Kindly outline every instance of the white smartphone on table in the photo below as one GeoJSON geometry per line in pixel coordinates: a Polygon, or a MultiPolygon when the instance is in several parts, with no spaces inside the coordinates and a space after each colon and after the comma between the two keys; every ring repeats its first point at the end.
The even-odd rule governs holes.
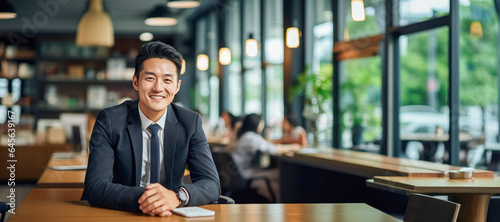
{"type": "Polygon", "coordinates": [[[214,216],[215,214],[215,212],[211,210],[203,209],[205,208],[195,207],[183,207],[181,208],[177,208],[172,210],[173,213],[186,217],[197,217],[214,216]]]}

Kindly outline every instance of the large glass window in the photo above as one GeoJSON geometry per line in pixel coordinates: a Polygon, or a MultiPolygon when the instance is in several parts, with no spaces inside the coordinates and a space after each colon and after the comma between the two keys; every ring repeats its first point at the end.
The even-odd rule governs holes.
{"type": "Polygon", "coordinates": [[[227,77],[228,85],[227,83],[228,91],[228,111],[237,116],[242,114],[241,106],[242,107],[241,73],[242,60],[241,55],[241,36],[240,32],[241,28],[240,23],[240,9],[241,5],[239,0],[234,0],[228,2],[226,9],[226,16],[224,21],[225,27],[225,37],[228,48],[231,50],[231,62],[226,68],[224,73],[227,77]]]}
{"type": "Polygon", "coordinates": [[[400,114],[400,136],[403,143],[403,154],[412,159],[424,159],[434,161],[440,161],[444,156],[444,144],[438,144],[438,146],[414,141],[416,135],[440,133],[447,133],[449,128],[448,83],[449,78],[448,57],[449,47],[448,26],[428,31],[400,37],[400,54],[401,58],[400,81],[400,97],[401,101],[400,114]]]}
{"type": "Polygon", "coordinates": [[[346,15],[345,19],[346,23],[346,27],[344,30],[344,40],[347,41],[366,37],[380,34],[385,32],[385,2],[381,0],[364,0],[364,5],[365,19],[361,21],[354,21],[353,19],[350,1],[347,1],[345,5],[346,15]]]}
{"type": "Polygon", "coordinates": [[[210,95],[209,102],[209,120],[210,126],[214,126],[218,123],[219,115],[219,80],[218,73],[219,75],[218,46],[218,18],[217,13],[213,12],[208,15],[209,26],[209,30],[207,34],[207,38],[209,55],[210,60],[209,61],[209,69],[210,73],[209,80],[210,95]]]}
{"type": "MultiPolygon", "coordinates": [[[[493,1],[468,0],[470,1],[460,1],[460,65],[460,115],[459,119],[461,132],[464,132],[476,139],[473,149],[482,145],[486,142],[496,142],[498,134],[498,53],[498,17],[495,11],[495,5],[493,1]]],[[[463,161],[473,166],[478,160],[470,159],[463,161]]]]}
{"type": "MultiPolygon", "coordinates": [[[[261,51],[258,47],[258,52],[256,56],[249,56],[245,51],[244,58],[244,63],[243,65],[245,69],[244,75],[245,93],[245,114],[253,113],[262,114],[262,84],[261,61],[261,51]]],[[[260,35],[260,0],[244,0],[243,4],[245,9],[244,16],[244,35],[243,37],[245,41],[251,38],[255,39],[259,43],[261,42],[260,35]]]]}
{"type": "MultiPolygon", "coordinates": [[[[437,17],[442,16],[449,14],[450,7],[449,6],[449,0],[406,0],[404,1],[399,1],[399,12],[400,14],[399,25],[402,26],[423,21],[428,20],[433,17],[437,17]]],[[[459,2],[467,2],[467,0],[459,2]]]]}
{"type": "MultiPolygon", "coordinates": [[[[209,85],[209,75],[207,71],[201,71],[196,68],[196,81],[195,86],[196,84],[195,91],[195,108],[198,109],[203,116],[209,116],[209,96],[210,92],[209,85]]],[[[196,35],[196,55],[203,54],[208,54],[207,33],[207,21],[206,17],[199,19],[196,23],[196,29],[199,34],[196,35]]]]}
{"type": "MultiPolygon", "coordinates": [[[[267,125],[281,127],[281,122],[283,119],[284,114],[283,75],[284,44],[283,35],[283,0],[277,0],[273,1],[265,1],[265,12],[264,16],[265,26],[265,48],[264,50],[266,62],[266,84],[267,90],[266,101],[267,125]]],[[[278,135],[271,135],[275,140],[281,137],[281,130],[273,130],[272,132],[278,135]]]]}
{"type": "Polygon", "coordinates": [[[306,103],[302,115],[307,119],[306,129],[308,133],[309,141],[314,145],[322,145],[331,146],[332,142],[332,132],[333,122],[331,82],[333,71],[333,58],[332,54],[333,44],[333,18],[331,1],[327,0],[312,1],[307,3],[306,17],[307,21],[306,24],[311,24],[311,26],[306,28],[312,38],[309,46],[309,40],[304,44],[308,55],[306,65],[308,67],[307,74],[316,76],[314,83],[309,86],[306,90],[319,95],[312,99],[306,99],[306,103]]]}
{"type": "MultiPolygon", "coordinates": [[[[341,147],[347,147],[360,148],[365,145],[378,143],[382,136],[381,118],[382,120],[381,96],[382,90],[381,86],[382,70],[381,56],[377,55],[372,57],[355,56],[342,61],[339,65],[342,65],[340,81],[341,86],[340,90],[341,102],[340,100],[341,116],[340,122],[341,128],[341,147]]],[[[365,41],[360,40],[354,45],[358,48],[350,49],[354,51],[358,50],[357,54],[362,55],[364,50],[374,50],[373,47],[378,47],[377,43],[367,48],[373,42],[365,42],[372,38],[367,37],[375,36],[385,32],[385,1],[375,0],[364,0],[364,9],[365,17],[361,20],[354,20],[356,10],[352,10],[352,6],[349,1],[345,5],[346,15],[345,19],[346,23],[343,35],[345,41],[350,41],[358,39],[368,39],[365,41]]]]}
{"type": "Polygon", "coordinates": [[[342,147],[354,147],[368,143],[373,143],[381,138],[381,120],[382,116],[381,107],[381,56],[349,60],[344,61],[344,73],[341,78],[341,111],[342,147]]]}

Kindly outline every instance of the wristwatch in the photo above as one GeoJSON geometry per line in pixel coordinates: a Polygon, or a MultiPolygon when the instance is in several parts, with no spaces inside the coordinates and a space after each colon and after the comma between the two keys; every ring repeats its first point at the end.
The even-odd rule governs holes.
{"type": "Polygon", "coordinates": [[[182,186],[177,193],[177,197],[180,202],[181,202],[179,206],[177,207],[182,207],[186,206],[188,199],[188,197],[186,191],[182,186]]]}

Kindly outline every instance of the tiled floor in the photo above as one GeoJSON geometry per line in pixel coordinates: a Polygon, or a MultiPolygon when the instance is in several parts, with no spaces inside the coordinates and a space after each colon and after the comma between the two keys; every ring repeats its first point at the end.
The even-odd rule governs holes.
{"type": "MultiPolygon", "coordinates": [[[[36,183],[21,183],[23,184],[16,183],[16,187],[9,187],[6,182],[5,184],[0,185],[0,201],[9,201],[10,198],[6,198],[10,195],[10,188],[15,188],[15,200],[16,206],[17,208],[31,190],[32,189],[36,187],[36,183]]],[[[7,212],[5,221],[7,221],[11,214],[7,212]]]]}

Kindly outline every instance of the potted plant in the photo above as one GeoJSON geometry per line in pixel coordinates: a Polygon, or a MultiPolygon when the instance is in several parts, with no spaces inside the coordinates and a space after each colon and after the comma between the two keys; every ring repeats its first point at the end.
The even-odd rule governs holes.
{"type": "Polygon", "coordinates": [[[363,134],[367,125],[375,125],[378,121],[374,114],[375,106],[370,103],[370,96],[374,93],[370,93],[370,90],[377,80],[376,77],[362,74],[358,75],[352,73],[348,73],[345,80],[341,85],[341,92],[342,96],[341,105],[344,105],[342,112],[343,119],[342,124],[343,130],[347,127],[351,127],[351,133],[352,145],[355,146],[363,143],[363,134]]]}
{"type": "Polygon", "coordinates": [[[291,89],[290,97],[287,99],[291,103],[294,97],[300,94],[304,94],[304,109],[302,115],[307,121],[307,125],[306,127],[309,133],[313,134],[313,146],[318,146],[319,141],[318,136],[319,132],[317,122],[318,118],[328,109],[329,100],[332,100],[332,89],[331,72],[319,73],[309,73],[309,65],[306,65],[304,72],[300,73],[297,78],[297,82],[291,89]]]}

